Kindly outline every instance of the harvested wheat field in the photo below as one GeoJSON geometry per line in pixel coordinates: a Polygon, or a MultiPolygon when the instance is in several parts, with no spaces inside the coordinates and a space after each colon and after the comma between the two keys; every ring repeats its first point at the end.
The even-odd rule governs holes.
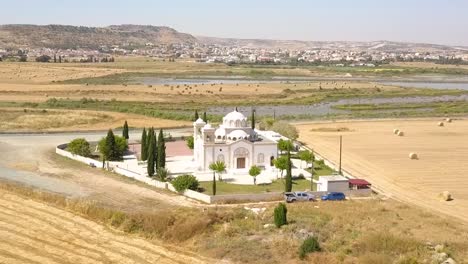
{"type": "Polygon", "coordinates": [[[441,119],[428,119],[422,120],[365,121],[298,124],[300,139],[315,151],[337,164],[339,159],[339,135],[343,135],[343,151],[342,166],[344,170],[355,176],[369,180],[373,185],[394,198],[412,203],[468,221],[468,120],[455,120],[451,122],[445,122],[443,126],[437,126],[441,119]],[[453,201],[443,201],[441,194],[447,190],[453,197],[453,201]],[[403,137],[393,133],[395,129],[405,132],[403,137]],[[418,157],[412,160],[409,156],[412,152],[418,157]]]}
{"type": "Polygon", "coordinates": [[[17,132],[32,131],[54,132],[59,131],[81,131],[104,130],[111,128],[116,128],[121,127],[127,119],[130,126],[139,128],[152,126],[157,128],[180,127],[189,126],[191,122],[153,118],[134,114],[100,111],[76,110],[50,110],[28,109],[6,108],[0,108],[0,131],[13,131],[17,132]]]}
{"type": "Polygon", "coordinates": [[[0,190],[0,247],[0,263],[104,263],[205,263],[210,262],[194,256],[185,254],[173,248],[169,249],[165,247],[146,240],[114,231],[66,211],[27,199],[5,191],[0,190]]]}

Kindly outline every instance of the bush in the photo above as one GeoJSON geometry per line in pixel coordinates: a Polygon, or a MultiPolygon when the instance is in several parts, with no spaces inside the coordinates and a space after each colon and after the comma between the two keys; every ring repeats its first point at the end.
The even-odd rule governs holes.
{"type": "Polygon", "coordinates": [[[197,190],[199,186],[199,183],[197,179],[192,175],[182,175],[180,176],[179,176],[171,182],[174,187],[178,192],[182,192],[188,189],[193,190],[197,190]]]}
{"type": "MultiPolygon", "coordinates": [[[[112,152],[113,153],[112,157],[108,157],[106,158],[110,160],[108,161],[117,161],[122,160],[122,158],[125,153],[128,149],[128,144],[125,138],[124,137],[116,136],[114,134],[115,145],[113,150],[107,150],[112,152]]],[[[106,136],[99,141],[98,146],[99,149],[102,154],[106,153],[106,147],[107,149],[106,140],[106,136]]]]}
{"type": "Polygon", "coordinates": [[[284,121],[278,121],[274,123],[273,124],[270,129],[292,140],[295,140],[299,137],[297,129],[292,125],[284,121]]]}
{"type": "Polygon", "coordinates": [[[185,139],[186,141],[187,146],[191,149],[193,150],[194,148],[194,137],[192,136],[190,136],[185,139]]]}
{"type": "Polygon", "coordinates": [[[84,138],[79,138],[73,140],[68,144],[67,149],[69,151],[73,154],[78,155],[85,157],[87,157],[91,156],[90,145],[84,138]]]}
{"type": "Polygon", "coordinates": [[[44,55],[40,56],[36,58],[36,62],[41,62],[46,63],[50,61],[51,59],[51,57],[47,55],[44,55]]]}
{"type": "Polygon", "coordinates": [[[299,250],[299,256],[301,260],[305,258],[305,256],[309,253],[316,252],[320,251],[320,248],[319,243],[316,237],[310,237],[303,241],[303,242],[299,250]]]}
{"type": "Polygon", "coordinates": [[[287,209],[285,204],[283,203],[279,203],[277,207],[274,210],[274,219],[275,225],[278,229],[279,228],[284,225],[287,225],[287,209]]]}

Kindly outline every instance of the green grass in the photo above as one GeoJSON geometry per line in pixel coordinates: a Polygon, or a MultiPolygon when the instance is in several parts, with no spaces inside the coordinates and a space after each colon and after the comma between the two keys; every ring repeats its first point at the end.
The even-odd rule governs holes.
{"type": "MultiPolygon", "coordinates": [[[[271,184],[264,185],[244,185],[234,184],[218,181],[217,182],[217,195],[228,194],[247,194],[256,193],[279,192],[284,192],[285,187],[285,182],[284,177],[275,181],[271,184]]],[[[334,173],[335,171],[326,165],[320,166],[315,161],[314,166],[314,179],[318,179],[319,176],[330,175],[334,173]]],[[[303,191],[311,189],[311,182],[306,179],[298,179],[293,181],[293,191],[303,191]]],[[[205,194],[212,195],[212,182],[210,181],[208,182],[200,182],[200,186],[204,191],[205,194]]],[[[251,183],[253,184],[253,178],[251,183]]]]}
{"type": "MultiPolygon", "coordinates": [[[[256,193],[279,192],[284,192],[284,179],[278,179],[271,184],[265,185],[244,185],[234,184],[218,181],[217,182],[217,195],[230,194],[249,194],[256,193]]],[[[302,179],[300,180],[293,180],[293,191],[305,191],[306,189],[310,189],[310,181],[302,179]]],[[[208,182],[201,182],[200,187],[204,189],[204,194],[212,195],[212,181],[208,182]]],[[[252,181],[253,184],[253,178],[252,181]]]]}

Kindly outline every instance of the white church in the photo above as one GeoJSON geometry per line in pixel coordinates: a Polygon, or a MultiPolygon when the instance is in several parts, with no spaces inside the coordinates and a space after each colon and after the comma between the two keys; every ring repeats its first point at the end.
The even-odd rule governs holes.
{"type": "Polygon", "coordinates": [[[209,165],[216,161],[223,161],[226,165],[226,170],[231,173],[247,173],[251,166],[256,165],[265,170],[273,168],[272,161],[277,158],[278,153],[277,142],[261,134],[258,130],[254,129],[250,126],[246,117],[236,110],[228,114],[224,117],[221,125],[217,128],[213,127],[205,122],[201,119],[196,120],[193,124],[194,128],[194,161],[198,167],[198,171],[209,171],[209,165]]]}

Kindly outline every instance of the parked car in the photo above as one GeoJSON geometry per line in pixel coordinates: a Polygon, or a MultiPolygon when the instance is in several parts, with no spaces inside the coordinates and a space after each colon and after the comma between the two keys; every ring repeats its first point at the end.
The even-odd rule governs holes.
{"type": "Polygon", "coordinates": [[[321,200],[326,201],[336,201],[345,200],[346,198],[345,194],[341,192],[331,192],[327,194],[322,196],[321,199],[321,200]]]}
{"type": "Polygon", "coordinates": [[[93,168],[96,168],[96,165],[95,164],[91,162],[90,164],[89,162],[89,166],[93,168]]]}
{"type": "Polygon", "coordinates": [[[285,201],[289,203],[295,202],[298,201],[313,201],[315,200],[315,196],[306,192],[286,192],[284,195],[285,201]]]}

